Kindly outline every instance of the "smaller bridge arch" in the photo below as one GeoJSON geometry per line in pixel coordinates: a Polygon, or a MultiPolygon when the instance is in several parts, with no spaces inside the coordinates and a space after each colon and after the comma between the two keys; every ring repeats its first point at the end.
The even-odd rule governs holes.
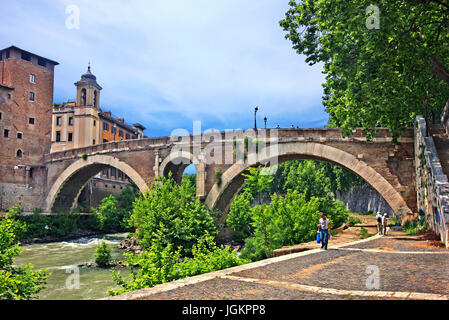
{"type": "Polygon", "coordinates": [[[270,147],[267,158],[261,159],[256,163],[235,163],[224,172],[222,176],[222,182],[220,185],[214,184],[209,193],[205,201],[206,205],[211,209],[218,209],[228,211],[231,202],[233,198],[239,191],[243,185],[244,179],[241,173],[250,167],[255,166],[261,163],[268,163],[271,158],[278,157],[278,163],[293,160],[314,160],[330,162],[341,166],[347,168],[361,177],[382,195],[394,212],[401,214],[407,213],[411,213],[411,211],[401,194],[380,174],[374,169],[348,152],[339,149],[331,146],[319,143],[285,143],[270,147]]]}
{"type": "Polygon", "coordinates": [[[159,166],[159,173],[158,171],[159,176],[168,177],[168,173],[172,172],[173,177],[176,182],[179,183],[181,182],[183,173],[186,167],[190,165],[190,164],[194,164],[197,172],[201,171],[201,163],[198,158],[188,151],[179,150],[177,151],[173,151],[169,153],[169,154],[162,162],[159,166]]]}
{"type": "Polygon", "coordinates": [[[78,198],[82,190],[90,179],[107,167],[115,167],[123,172],[137,185],[142,193],[149,189],[146,182],[136,170],[126,163],[112,156],[106,155],[94,155],[89,156],[85,159],[79,159],[66,168],[58,177],[51,187],[46,198],[46,212],[64,211],[68,211],[74,208],[78,198]]]}

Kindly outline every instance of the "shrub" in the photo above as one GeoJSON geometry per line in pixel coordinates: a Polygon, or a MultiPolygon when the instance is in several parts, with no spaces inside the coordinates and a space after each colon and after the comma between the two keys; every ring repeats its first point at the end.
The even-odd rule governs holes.
{"type": "Polygon", "coordinates": [[[234,232],[233,236],[235,241],[241,241],[248,237],[253,233],[254,229],[252,225],[253,220],[252,215],[252,211],[251,204],[254,199],[248,191],[236,196],[232,202],[230,208],[227,218],[226,223],[228,226],[233,228],[234,232]]]}
{"type": "Polygon", "coordinates": [[[182,248],[175,249],[171,243],[166,244],[162,230],[157,230],[154,237],[150,248],[145,250],[139,255],[127,254],[126,263],[128,263],[131,271],[129,280],[124,279],[119,272],[113,271],[113,280],[122,288],[118,288],[109,290],[109,295],[115,295],[126,292],[154,286],[163,283],[187,277],[231,267],[242,264],[248,261],[238,258],[230,248],[219,247],[213,242],[213,238],[206,232],[196,243],[192,248],[192,258],[186,258],[181,256],[182,248]]]}
{"type": "Polygon", "coordinates": [[[111,250],[109,246],[105,243],[104,238],[97,246],[94,254],[95,262],[98,266],[103,267],[109,265],[111,258],[111,250]]]}
{"type": "Polygon", "coordinates": [[[21,207],[16,207],[0,221],[0,299],[16,300],[29,299],[35,298],[43,287],[49,275],[46,270],[40,271],[32,271],[33,265],[29,264],[24,266],[17,267],[13,266],[13,261],[14,257],[18,256],[22,250],[17,242],[16,234],[24,229],[23,223],[14,218],[14,211],[21,207]]]}
{"type": "Polygon", "coordinates": [[[150,248],[152,240],[157,232],[162,229],[164,235],[162,241],[167,244],[172,244],[174,248],[182,247],[182,251],[183,255],[190,254],[193,246],[202,235],[206,232],[214,236],[217,234],[211,213],[206,207],[196,196],[195,188],[189,184],[185,184],[177,185],[170,175],[169,179],[160,178],[151,187],[151,191],[141,196],[135,201],[130,220],[131,224],[136,228],[136,234],[139,239],[140,244],[145,248],[150,248]]]}
{"type": "Polygon", "coordinates": [[[347,221],[347,222],[349,225],[349,226],[353,227],[354,225],[359,224],[362,222],[360,219],[352,217],[353,216],[350,216],[347,221]]]}

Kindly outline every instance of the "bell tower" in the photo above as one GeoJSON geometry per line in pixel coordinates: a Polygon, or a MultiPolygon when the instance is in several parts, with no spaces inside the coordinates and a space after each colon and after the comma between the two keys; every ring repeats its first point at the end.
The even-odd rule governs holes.
{"type": "Polygon", "coordinates": [[[82,75],[80,80],[74,84],[77,88],[77,94],[76,105],[80,107],[84,107],[84,106],[88,107],[99,108],[99,104],[100,92],[102,88],[96,81],[96,77],[91,72],[90,61],[89,63],[87,72],[82,75]]]}
{"type": "Polygon", "coordinates": [[[81,75],[81,79],[77,82],[75,84],[77,91],[76,105],[74,109],[73,141],[73,147],[77,148],[100,143],[101,131],[99,119],[100,105],[100,92],[102,88],[96,81],[96,76],[91,73],[91,67],[89,63],[87,72],[81,75]]]}

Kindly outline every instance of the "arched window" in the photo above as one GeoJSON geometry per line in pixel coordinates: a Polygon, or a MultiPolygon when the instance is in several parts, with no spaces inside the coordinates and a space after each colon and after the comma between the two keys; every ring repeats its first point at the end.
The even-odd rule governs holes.
{"type": "Polygon", "coordinates": [[[17,150],[16,156],[18,157],[16,158],[22,158],[22,154],[23,154],[21,150],[19,150],[21,149],[17,150]]]}
{"type": "Polygon", "coordinates": [[[97,92],[95,89],[93,99],[93,103],[95,107],[98,107],[97,102],[97,92]]]}
{"type": "Polygon", "coordinates": [[[84,87],[81,91],[81,105],[86,105],[86,90],[84,87]]]}

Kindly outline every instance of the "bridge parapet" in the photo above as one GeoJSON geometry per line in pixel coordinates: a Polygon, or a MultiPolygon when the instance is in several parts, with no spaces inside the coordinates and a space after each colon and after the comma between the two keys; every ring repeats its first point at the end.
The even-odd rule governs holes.
{"type": "Polygon", "coordinates": [[[421,116],[416,117],[415,136],[415,161],[416,179],[417,201],[418,209],[425,214],[426,218],[434,232],[439,235],[444,244],[449,248],[449,182],[447,177],[442,168],[434,142],[432,137],[427,135],[427,131],[425,119],[421,116]]]}

